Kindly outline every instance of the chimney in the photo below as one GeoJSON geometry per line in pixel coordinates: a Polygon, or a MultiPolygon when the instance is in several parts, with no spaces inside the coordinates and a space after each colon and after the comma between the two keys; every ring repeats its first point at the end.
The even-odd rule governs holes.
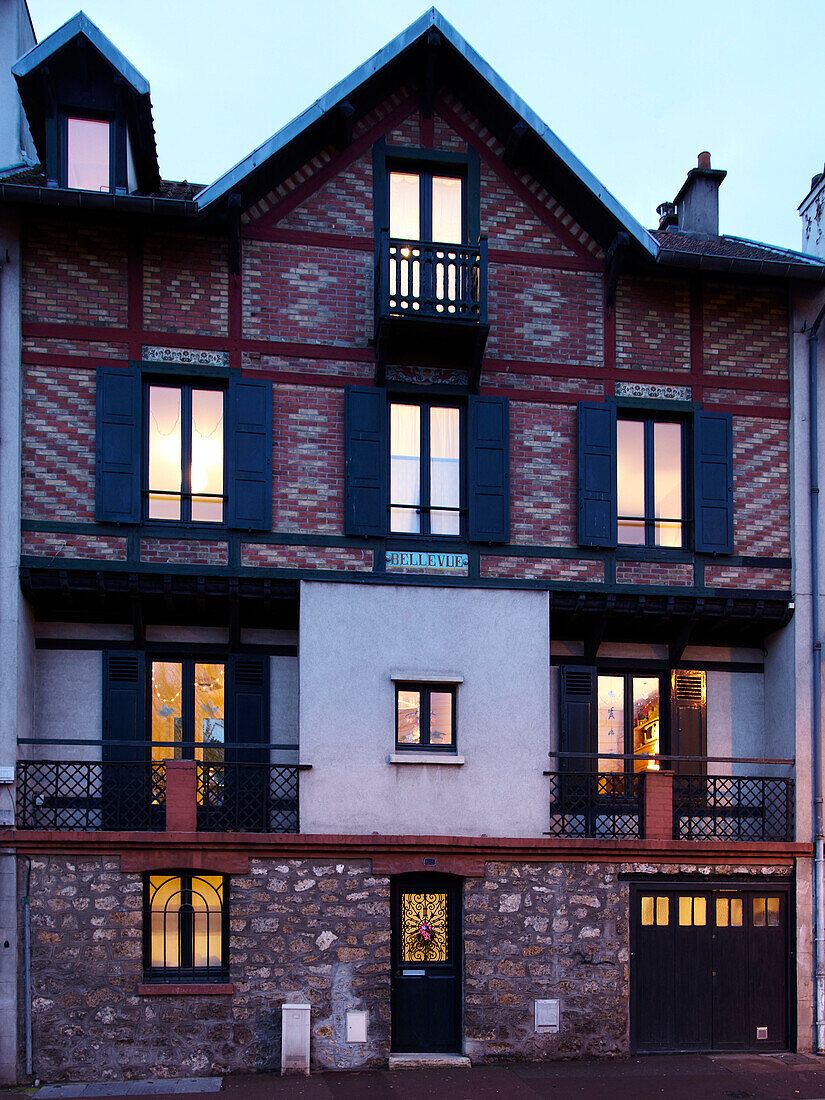
{"type": "Polygon", "coordinates": [[[802,218],[802,251],[821,257],[825,257],[825,182],[825,170],[812,178],[809,192],[797,210],[802,218]]]}
{"type": "Polygon", "coordinates": [[[677,227],[680,232],[719,236],[718,190],[727,173],[723,170],[712,169],[710,153],[705,151],[699,154],[697,166],[689,171],[685,182],[674,200],[676,209],[677,227]]]}

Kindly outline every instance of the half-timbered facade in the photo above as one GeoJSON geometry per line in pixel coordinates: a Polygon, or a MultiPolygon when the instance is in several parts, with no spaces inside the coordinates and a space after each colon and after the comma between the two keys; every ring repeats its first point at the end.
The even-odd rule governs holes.
{"type": "Polygon", "coordinates": [[[358,1067],[436,1051],[475,1061],[678,1050],[810,1050],[810,781],[795,678],[791,486],[790,316],[795,291],[823,278],[819,259],[720,235],[717,192],[724,176],[703,153],[655,232],[641,227],[434,9],[223,177],[207,188],[159,178],[147,81],[82,14],[16,61],[13,69],[40,165],[0,176],[6,266],[3,303],[6,476],[20,514],[4,595],[17,653],[0,764],[13,768],[14,815],[1,839],[8,882],[17,874],[16,958],[20,980],[3,1003],[18,1023],[18,1073],[46,1080],[195,1075],[278,1067],[282,1003],[310,1003],[312,1067],[358,1067]]]}

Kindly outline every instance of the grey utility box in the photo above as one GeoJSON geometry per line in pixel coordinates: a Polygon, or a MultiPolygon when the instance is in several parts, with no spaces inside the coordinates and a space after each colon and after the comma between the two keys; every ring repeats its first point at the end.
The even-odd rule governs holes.
{"type": "Polygon", "coordinates": [[[299,1003],[288,1004],[284,1003],[282,1008],[281,1051],[281,1075],[294,1075],[298,1074],[309,1075],[310,1069],[310,1005],[299,1003]]]}

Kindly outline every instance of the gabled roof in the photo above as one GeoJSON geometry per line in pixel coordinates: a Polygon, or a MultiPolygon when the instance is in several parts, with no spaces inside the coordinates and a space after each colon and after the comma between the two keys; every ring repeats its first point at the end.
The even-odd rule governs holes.
{"type": "MultiPolygon", "coordinates": [[[[625,231],[649,257],[655,258],[658,251],[655,239],[624,207],[435,8],[431,9],[358,68],[197,196],[198,208],[204,211],[226,199],[230,192],[241,190],[254,174],[268,168],[277,173],[278,161],[317,124],[343,103],[354,98],[361,99],[369,85],[383,86],[387,72],[399,69],[432,30],[458,55],[457,64],[445,67],[444,71],[461,86],[471,80],[481,84],[494,105],[498,121],[510,127],[520,122],[527,126],[540,147],[532,152],[558,174],[551,192],[564,206],[570,205],[564,193],[574,187],[582,193],[584,209],[600,213],[602,244],[606,247],[618,231],[625,231]]],[[[585,224],[587,220],[577,211],[571,211],[585,224]]]]}
{"type": "Polygon", "coordinates": [[[19,80],[26,78],[45,61],[50,58],[79,35],[83,35],[138,95],[149,95],[150,91],[149,83],[142,75],[86,15],[82,10],[21,57],[12,67],[12,73],[19,80]]]}

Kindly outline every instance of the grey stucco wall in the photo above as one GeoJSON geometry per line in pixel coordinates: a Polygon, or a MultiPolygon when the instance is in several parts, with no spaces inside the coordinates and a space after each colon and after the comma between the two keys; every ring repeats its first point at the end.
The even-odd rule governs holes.
{"type": "Polygon", "coordinates": [[[306,833],[389,833],[455,835],[540,836],[547,825],[547,782],[549,723],[548,593],[414,587],[386,587],[306,582],[301,587],[300,658],[300,724],[301,760],[313,765],[301,778],[301,824],[306,833]],[[395,742],[395,694],[391,673],[400,671],[422,680],[441,674],[459,674],[457,748],[464,765],[388,764],[395,742]]]}
{"type": "MultiPolygon", "coordinates": [[[[98,651],[74,650],[38,650],[35,656],[34,699],[35,721],[35,737],[42,739],[86,739],[98,742],[102,736],[102,654],[98,651]]],[[[21,754],[33,759],[78,760],[101,760],[100,746],[57,745],[45,744],[41,746],[30,746],[26,752],[21,754]]]]}
{"type": "MultiPolygon", "coordinates": [[[[299,676],[298,659],[294,657],[271,657],[270,662],[270,741],[274,744],[298,744],[299,738],[298,714],[299,710],[299,676]]],[[[299,754],[298,750],[280,750],[272,749],[271,760],[275,763],[293,763],[297,761],[299,754]]]]}

